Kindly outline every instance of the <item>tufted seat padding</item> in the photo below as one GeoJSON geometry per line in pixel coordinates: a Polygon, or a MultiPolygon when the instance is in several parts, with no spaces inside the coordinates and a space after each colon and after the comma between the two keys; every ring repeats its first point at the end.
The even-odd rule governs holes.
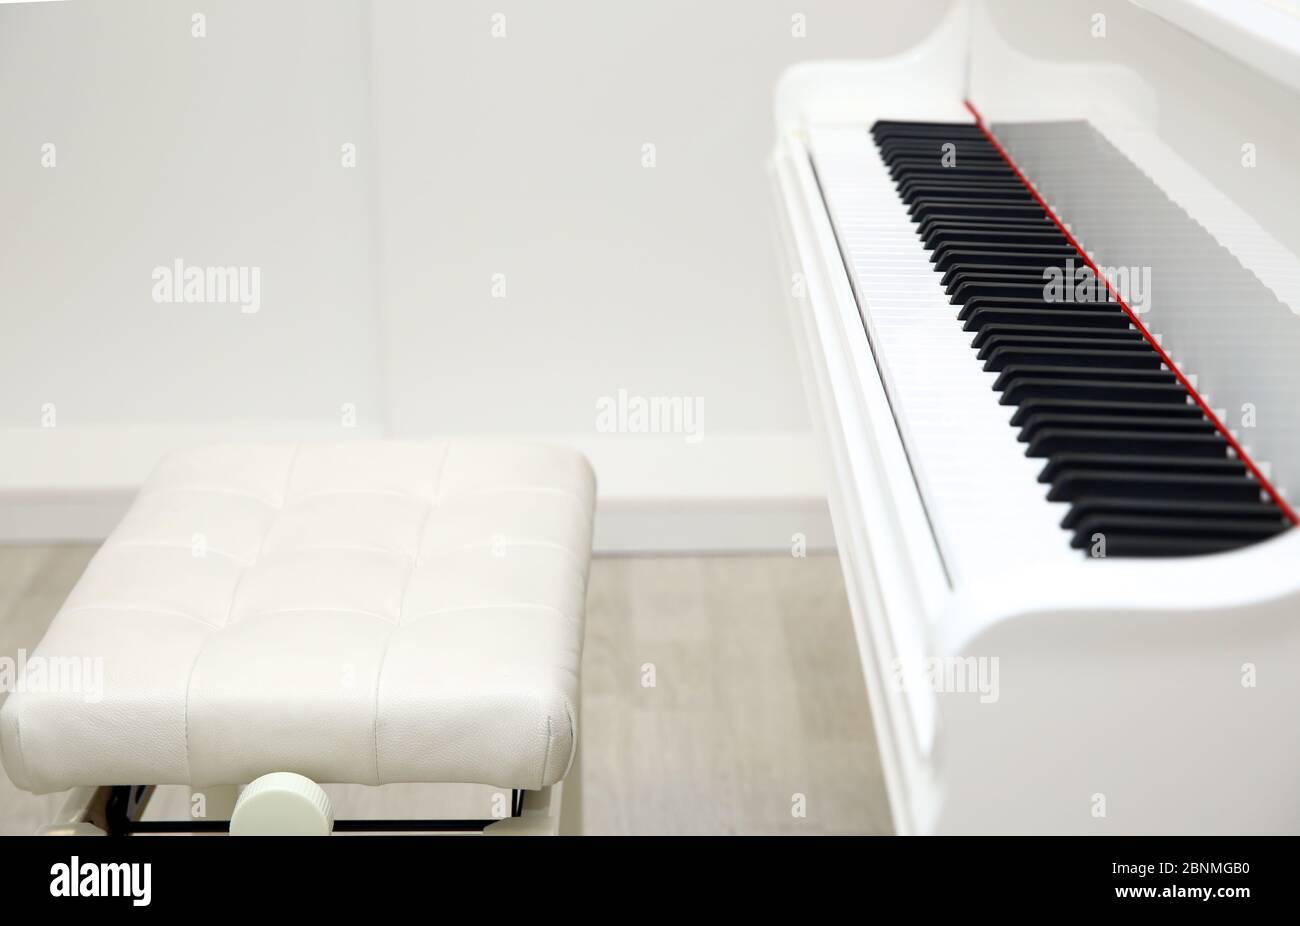
{"type": "Polygon", "coordinates": [[[6,770],[16,785],[39,794],[82,784],[242,784],[271,771],[295,771],[321,783],[462,782],[535,790],[563,778],[574,752],[585,593],[595,492],[592,471],[581,454],[550,446],[452,441],[212,446],[174,453],[161,461],[122,522],[92,561],[28,662],[61,657],[102,659],[102,690],[31,690],[12,693],[0,711],[0,745],[6,770]]]}

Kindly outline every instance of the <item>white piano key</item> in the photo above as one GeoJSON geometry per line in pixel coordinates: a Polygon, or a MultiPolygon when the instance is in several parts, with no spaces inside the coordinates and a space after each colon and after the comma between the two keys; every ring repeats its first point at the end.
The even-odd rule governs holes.
{"type": "Polygon", "coordinates": [[[894,412],[937,540],[955,583],[964,576],[1003,571],[1007,564],[1080,559],[1081,554],[1069,546],[1070,534],[1059,526],[1068,506],[1046,500],[1048,486],[1036,480],[1044,461],[1026,457],[1010,421],[1014,408],[1002,405],[992,387],[996,374],[985,372],[970,346],[971,334],[963,329],[926,251],[865,126],[812,128],[808,138],[819,180],[894,412]]]}

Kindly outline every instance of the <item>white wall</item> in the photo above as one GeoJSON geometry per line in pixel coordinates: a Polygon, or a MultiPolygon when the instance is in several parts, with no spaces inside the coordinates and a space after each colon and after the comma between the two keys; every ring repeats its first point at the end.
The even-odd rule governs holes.
{"type": "Polygon", "coordinates": [[[372,48],[378,152],[381,284],[390,421],[398,434],[516,433],[554,436],[584,448],[596,466],[603,496],[595,541],[601,549],[786,548],[795,532],[819,546],[831,543],[820,460],[816,458],[792,346],[773,244],[765,161],[773,139],[771,114],[773,86],[785,66],[803,59],[889,55],[921,39],[947,6],[939,2],[696,2],[612,3],[593,0],[488,0],[450,4],[387,0],[375,3],[372,48]],[[596,402],[624,390],[633,397],[690,397],[703,408],[703,440],[596,433],[596,402]],[[643,167],[644,144],[655,145],[655,167],[643,167]],[[506,298],[493,297],[495,274],[504,275],[506,298]],[[796,12],[805,17],[806,37],[792,35],[796,12]]]}
{"type": "Polygon", "coordinates": [[[0,289],[5,327],[0,366],[0,537],[94,535],[110,522],[157,455],[174,445],[212,437],[522,434],[576,442],[594,457],[612,526],[597,531],[606,547],[675,549],[712,530],[702,545],[783,547],[794,529],[826,537],[820,482],[774,263],[764,162],[772,140],[771,95],[778,73],[798,59],[892,54],[919,39],[939,18],[942,0],[693,3],[505,2],[423,3],[407,0],[141,2],[0,5],[0,289]],[[151,299],[151,269],[179,257],[192,264],[250,264],[262,268],[262,310],[251,316],[229,305],[156,305],[151,299]],[[595,402],[622,389],[639,396],[689,396],[704,402],[704,441],[596,433],[595,402]],[[339,166],[342,142],[358,144],[358,168],[339,166]],[[207,38],[190,36],[194,6],[207,15],[207,38]],[[358,428],[340,428],[340,404],[355,404],[358,428]],[[57,143],[57,168],[41,167],[43,142],[57,143]],[[57,406],[57,429],[38,427],[45,403],[57,406]],[[756,536],[752,510],[781,513],[756,536]],[[507,299],[492,299],[492,274],[505,274],[507,299]],[[506,38],[492,38],[493,13],[505,14],[506,38]],[[645,142],[656,145],[657,166],[640,166],[645,142]],[[792,36],[793,14],[806,17],[806,38],[792,36]],[[653,509],[663,516],[649,522],[626,516],[653,509]]]}
{"type": "Polygon", "coordinates": [[[192,428],[220,421],[271,426],[337,422],[343,400],[374,410],[379,403],[378,332],[371,226],[371,174],[340,169],[339,146],[345,140],[368,143],[367,7],[361,2],[332,2],[326,16],[305,0],[270,3],[242,0],[200,4],[207,17],[207,37],[191,37],[191,5],[152,2],[8,5],[0,9],[0,291],[5,322],[0,367],[0,427],[35,428],[45,403],[55,404],[59,428],[136,426],[192,428]],[[159,305],[151,300],[153,268],[177,259],[194,264],[249,265],[261,268],[261,310],[245,315],[234,305],[159,305]],[[56,167],[42,167],[42,145],[55,144],[56,167]]]}
{"type": "Polygon", "coordinates": [[[788,332],[769,228],[770,197],[763,163],[773,140],[770,114],[774,81],[787,65],[805,58],[870,56],[899,51],[929,31],[942,4],[661,0],[653,3],[490,0],[452,4],[376,2],[373,41],[382,231],[381,263],[392,420],[400,432],[481,431],[563,433],[592,431],[596,398],[626,388],[631,394],[702,396],[708,433],[804,429],[809,425],[788,332]],[[507,299],[493,298],[491,284],[496,273],[506,275],[507,299]],[[807,38],[791,36],[794,11],[806,16],[807,38]],[[641,166],[644,143],[656,145],[656,167],[641,166]],[[492,37],[493,13],[504,15],[505,37],[492,37]]]}

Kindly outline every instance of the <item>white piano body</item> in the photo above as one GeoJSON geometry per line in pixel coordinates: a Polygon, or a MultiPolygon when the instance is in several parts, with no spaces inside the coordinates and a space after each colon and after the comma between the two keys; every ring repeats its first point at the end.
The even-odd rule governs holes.
{"type": "MultiPolygon", "coordinates": [[[[1230,552],[1185,557],[1095,558],[1070,548],[1059,501],[1051,503],[1009,420],[972,352],[867,131],[877,119],[973,123],[970,99],[993,128],[1040,122],[1086,119],[1294,310],[1300,272],[1287,246],[1300,218],[1270,235],[1155,131],[1158,116],[1172,112],[1159,82],[1112,61],[1061,62],[1029,56],[1011,32],[1059,24],[1063,43],[1097,41],[1090,4],[991,2],[958,3],[928,40],[900,57],[881,61],[809,63],[788,71],[776,91],[777,142],[771,164],[794,329],[805,383],[830,475],[831,509],[897,832],[904,833],[1300,833],[1300,530],[1230,552]]],[[[1170,34],[1201,56],[1180,64],[1212,81],[1253,88],[1240,119],[1300,97],[1300,23],[1275,27],[1262,3],[1229,28],[1201,3],[1150,3],[1116,11],[1104,28],[1169,55],[1170,34]]],[[[1171,304],[1150,325],[1223,420],[1233,421],[1240,396],[1278,394],[1276,418],[1239,438],[1281,493],[1300,490],[1300,410],[1279,400],[1300,394],[1300,380],[1249,382],[1252,357],[1207,354],[1171,304]]],[[[1025,172],[1093,256],[1112,247],[1107,230],[1077,198],[1090,179],[1048,157],[1025,172]]],[[[1269,153],[1283,165],[1300,163],[1300,133],[1288,151],[1269,153]]],[[[1300,105],[1270,117],[1296,126],[1300,105]]]]}

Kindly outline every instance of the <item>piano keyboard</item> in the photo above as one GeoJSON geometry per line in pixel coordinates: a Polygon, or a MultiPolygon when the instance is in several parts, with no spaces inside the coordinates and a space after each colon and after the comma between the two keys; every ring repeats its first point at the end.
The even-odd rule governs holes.
{"type": "MultiPolygon", "coordinates": [[[[975,124],[878,121],[870,130],[879,160],[910,223],[910,241],[877,239],[871,260],[861,253],[864,212],[849,202],[855,191],[836,189],[835,146],[830,139],[813,139],[819,171],[852,276],[879,270],[880,259],[916,268],[904,245],[922,245],[947,301],[946,318],[936,320],[933,299],[911,306],[917,318],[898,319],[910,306],[863,309],[867,328],[902,324],[908,333],[906,350],[895,344],[885,350],[903,366],[919,363],[937,374],[936,384],[950,390],[960,383],[939,373],[936,347],[958,336],[967,343],[964,361],[993,381],[982,384],[988,405],[1008,407],[1019,449],[1053,503],[1071,546],[1097,556],[1174,556],[1224,551],[1266,539],[1290,524],[1159,354],[1116,301],[1049,301],[1045,290],[1048,268],[1059,268],[1067,285],[1075,283],[1074,267],[1088,275],[1087,262],[975,124]]],[[[888,281],[876,278],[868,292],[889,292],[888,281]]],[[[858,178],[869,178],[876,165],[855,165],[858,178]]],[[[994,494],[999,480],[993,478],[974,491],[994,494]]],[[[894,387],[906,390],[908,377],[894,370],[894,387]]],[[[1023,466],[1002,474],[1025,479],[1023,466]]],[[[963,429],[957,428],[948,437],[960,442],[963,429]]],[[[914,446],[919,458],[932,454],[914,446]]],[[[889,337],[877,329],[874,341],[889,337]]]]}
{"type": "Polygon", "coordinates": [[[1058,525],[1068,506],[1049,501],[1036,481],[1038,462],[1027,457],[1008,424],[1013,409],[999,405],[991,389],[995,375],[983,371],[970,355],[970,335],[963,332],[936,273],[865,125],[810,126],[806,143],[880,378],[919,493],[934,541],[953,587],[972,577],[996,575],[1010,562],[1023,565],[1046,560],[1062,563],[1076,559],[1058,525]]]}
{"type": "Polygon", "coordinates": [[[1084,259],[976,125],[879,121],[871,134],[946,290],[984,370],[998,374],[993,386],[1002,404],[1016,407],[1011,421],[1029,457],[1047,460],[1037,479],[1050,485],[1048,499],[1070,503],[1061,525],[1072,532],[1071,546],[1113,556],[1166,556],[1220,552],[1269,537],[1285,529],[1288,522],[1160,356],[1116,301],[1047,301],[1045,291],[1050,267],[1072,286],[1076,267],[1091,276],[1084,259]],[[940,157],[947,142],[956,160],[944,167],[940,157]]]}

